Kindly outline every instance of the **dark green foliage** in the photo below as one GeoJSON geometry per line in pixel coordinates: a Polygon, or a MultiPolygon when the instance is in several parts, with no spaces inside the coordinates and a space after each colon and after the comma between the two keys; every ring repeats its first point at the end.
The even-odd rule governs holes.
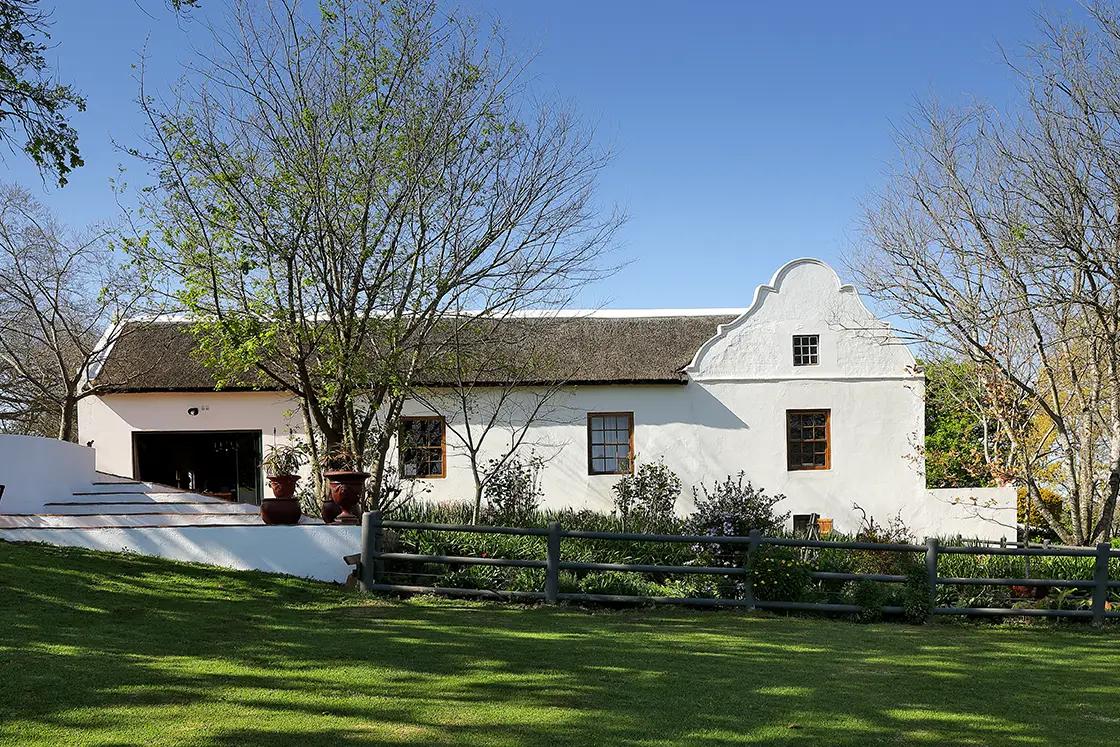
{"type": "Polygon", "coordinates": [[[811,570],[795,551],[785,547],[765,545],[750,558],[749,568],[756,599],[766,601],[800,601],[811,580],[810,576],[811,570]]]}
{"type": "Polygon", "coordinates": [[[984,428],[978,413],[975,365],[966,362],[943,360],[921,362],[926,376],[925,463],[927,488],[975,487],[989,487],[994,485],[991,470],[985,459],[983,442],[984,428]]]}
{"type": "Polygon", "coordinates": [[[883,613],[882,608],[886,602],[886,595],[882,585],[878,582],[866,580],[859,580],[854,583],[851,595],[851,603],[863,607],[862,611],[856,614],[856,619],[862,622],[876,622],[882,619],[883,613]]]}
{"type": "Polygon", "coordinates": [[[14,147],[13,140],[23,140],[21,147],[43,172],[54,174],[60,186],[66,185],[68,173],[83,164],[77,145],[77,131],[68,123],[72,111],[85,111],[85,100],[70,86],[54,81],[45,56],[49,40],[49,17],[39,6],[39,0],[0,0],[0,143],[14,147]]]}
{"type": "Polygon", "coordinates": [[[906,622],[913,624],[922,624],[928,621],[932,608],[930,601],[928,580],[926,570],[923,565],[915,565],[906,574],[907,580],[903,587],[902,596],[903,615],[906,622]]]}
{"type": "Polygon", "coordinates": [[[580,592],[591,594],[645,596],[661,597],[670,595],[665,587],[647,580],[641,574],[614,571],[592,572],[583,577],[579,584],[580,592]]]}

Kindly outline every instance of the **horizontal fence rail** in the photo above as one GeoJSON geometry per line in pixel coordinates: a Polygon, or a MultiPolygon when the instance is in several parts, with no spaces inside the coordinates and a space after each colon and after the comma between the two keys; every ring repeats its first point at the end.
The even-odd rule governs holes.
{"type": "MultiPolygon", "coordinates": [[[[852,604],[755,600],[752,577],[748,568],[563,561],[561,554],[563,539],[661,543],[738,545],[753,555],[764,545],[801,548],[924,554],[931,617],[951,615],[987,617],[1010,616],[1066,618],[1088,618],[1098,625],[1107,619],[1120,617],[1120,612],[1107,609],[1108,590],[1120,587],[1120,580],[1109,580],[1109,561],[1120,556],[1107,542],[1093,548],[1033,546],[1002,542],[999,546],[943,546],[933,537],[922,545],[795,539],[764,537],[756,530],[745,536],[674,535],[565,530],[555,521],[547,529],[405,522],[384,519],[380,511],[369,511],[363,516],[361,553],[344,557],[347,563],[356,565],[360,588],[364,591],[435,594],[490,599],[541,601],[551,605],[564,601],[608,603],[634,603],[729,607],[836,613],[863,613],[865,608],[852,604]],[[660,574],[707,574],[743,579],[743,598],[669,597],[563,592],[558,589],[561,571],[612,571],[660,574]],[[540,537],[546,540],[546,560],[540,560],[402,553],[385,550],[385,529],[540,537]],[[545,570],[544,591],[511,591],[387,583],[385,561],[398,561],[456,566],[491,566],[545,570]],[[941,555],[1005,555],[1031,557],[1094,557],[1092,580],[938,576],[938,560],[941,555]],[[1092,590],[1091,609],[1050,609],[1003,607],[937,607],[936,602],[938,585],[1001,587],[1045,587],[1092,590]]],[[[865,581],[905,584],[909,579],[902,575],[813,571],[810,578],[823,581],[865,581]]],[[[881,613],[903,614],[901,606],[882,606],[881,613]]]]}

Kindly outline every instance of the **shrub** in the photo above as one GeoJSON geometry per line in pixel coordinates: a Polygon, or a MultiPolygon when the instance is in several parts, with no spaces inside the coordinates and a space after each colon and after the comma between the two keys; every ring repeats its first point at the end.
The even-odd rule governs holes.
{"type": "Polygon", "coordinates": [[[675,503],[680,495],[682,487],[680,479],[667,465],[660,461],[656,463],[646,463],[639,465],[635,473],[622,478],[612,488],[615,494],[614,504],[621,520],[624,532],[639,528],[646,531],[660,529],[673,520],[675,503]]]}
{"type": "MultiPolygon", "coordinates": [[[[860,528],[855,538],[857,542],[888,544],[913,544],[914,536],[899,514],[892,518],[884,525],[879,524],[873,517],[868,516],[862,508],[855,504],[854,508],[863,515],[860,528]]],[[[857,572],[888,575],[905,575],[916,561],[916,554],[896,551],[873,551],[863,550],[857,552],[857,572]]]]}
{"type": "MultiPolygon", "coordinates": [[[[699,491],[693,487],[695,507],[687,522],[689,533],[718,537],[729,536],[744,536],[756,529],[769,536],[779,533],[790,514],[775,514],[774,506],[785,497],[781,494],[771,497],[748,481],[744,485],[745,473],[741,471],[734,479],[729,475],[725,481],[714,483],[711,490],[702,484],[699,491]]],[[[738,544],[712,544],[706,543],[693,546],[699,564],[715,567],[742,567],[746,548],[738,544]]]]}
{"type": "Polygon", "coordinates": [[[542,495],[540,476],[544,463],[540,457],[534,454],[523,460],[517,456],[510,456],[503,464],[498,464],[498,460],[490,460],[489,469],[493,471],[484,489],[484,496],[486,501],[485,520],[489,524],[509,526],[526,526],[538,510],[542,495]]]}
{"type": "Polygon", "coordinates": [[[764,601],[800,601],[811,579],[809,566],[803,562],[795,551],[781,546],[765,545],[750,557],[749,568],[755,598],[764,601]]]}
{"type": "Polygon", "coordinates": [[[754,487],[749,480],[744,485],[745,473],[740,471],[736,477],[728,476],[724,481],[714,483],[710,491],[705,484],[693,489],[695,508],[688,521],[694,533],[720,536],[744,536],[757,529],[764,535],[772,536],[780,532],[789,517],[789,513],[777,514],[774,507],[786,497],[781,494],[769,497],[763,489],[754,487]]]}
{"type": "Polygon", "coordinates": [[[907,580],[903,586],[902,597],[903,616],[906,622],[913,624],[924,624],[928,620],[932,610],[929,595],[930,591],[926,569],[922,565],[915,563],[906,573],[907,580]]]}
{"type": "Polygon", "coordinates": [[[882,619],[882,608],[885,602],[885,591],[879,582],[867,580],[859,580],[854,583],[851,596],[851,603],[863,607],[862,611],[856,614],[856,619],[862,622],[875,622],[882,619]]]}

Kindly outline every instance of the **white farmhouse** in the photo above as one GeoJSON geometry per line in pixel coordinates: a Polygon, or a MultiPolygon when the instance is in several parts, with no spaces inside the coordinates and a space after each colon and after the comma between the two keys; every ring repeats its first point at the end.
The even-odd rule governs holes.
{"type": "MultiPolygon", "coordinates": [[[[546,459],[541,481],[547,506],[612,510],[612,485],[637,462],[663,460],[687,486],[679,509],[690,509],[690,487],[744,473],[756,485],[788,497],[782,505],[799,523],[813,513],[847,531],[859,527],[858,505],[881,522],[899,514],[918,535],[955,534],[986,537],[1005,536],[1014,522],[977,506],[970,492],[926,491],[923,471],[924,379],[910,351],[865,307],[853,286],[843,284],[833,269],[817,259],[797,259],[780,268],[769,283],[758,288],[749,309],[578,313],[550,332],[549,344],[566,365],[566,387],[552,400],[547,415],[531,425],[522,448],[546,459]]],[[[255,503],[262,496],[261,449],[303,430],[296,400],[282,391],[215,389],[210,373],[190,355],[193,343],[185,323],[167,322],[124,336],[97,373],[99,383],[115,386],[114,393],[82,400],[79,415],[80,440],[95,446],[98,470],[255,503]],[[144,357],[147,348],[161,350],[141,377],[121,369],[144,357]]],[[[397,453],[402,473],[424,486],[429,500],[463,500],[474,495],[469,463],[455,434],[463,414],[440,406],[438,389],[425,403],[409,402],[402,425],[417,446],[397,453]]],[[[509,438],[497,433],[484,446],[482,460],[507,448],[509,438]]],[[[988,490],[979,504],[994,497],[988,490]]]]}

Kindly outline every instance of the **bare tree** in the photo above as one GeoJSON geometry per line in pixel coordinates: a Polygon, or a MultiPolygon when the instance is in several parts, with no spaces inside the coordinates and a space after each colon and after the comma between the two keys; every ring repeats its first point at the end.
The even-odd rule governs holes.
{"type": "Polygon", "coordinates": [[[95,228],[79,236],[69,231],[25,189],[17,186],[4,186],[0,188],[0,419],[10,431],[76,440],[76,411],[79,400],[102,392],[99,387],[86,381],[86,373],[125,332],[119,321],[141,312],[146,299],[145,283],[114,254],[109,230],[95,228]]]}
{"type": "Polygon", "coordinates": [[[1084,544],[1110,537],[1120,483],[1120,192],[1120,25],[1116,9],[1104,3],[1089,5],[1094,27],[1083,28],[1053,17],[1040,17],[1041,41],[1010,62],[1021,80],[1022,104],[1003,114],[979,102],[957,109],[934,101],[920,106],[911,124],[897,133],[900,154],[884,188],[865,206],[862,243],[847,263],[874,296],[905,320],[914,335],[977,364],[988,409],[997,419],[1014,452],[1004,468],[1028,493],[1064,541],[1084,544]],[[1040,500],[1042,486],[1050,486],[1065,498],[1066,516],[1055,516],[1040,500]]]}
{"type": "Polygon", "coordinates": [[[525,62],[506,51],[498,29],[484,34],[468,15],[440,13],[435,0],[338,0],[322,3],[237,1],[227,28],[213,29],[215,49],[168,94],[158,97],[141,87],[140,103],[149,123],[146,150],[135,152],[149,162],[160,184],[145,207],[160,241],[135,241],[132,254],[175,277],[178,301],[193,314],[202,355],[223,379],[261,381],[296,394],[310,427],[324,442],[313,453],[344,447],[354,454],[372,454],[375,496],[405,394],[424,358],[435,355],[430,333],[455,308],[473,308],[485,315],[518,305],[549,305],[602,273],[601,253],[610,243],[620,217],[602,211],[595,199],[596,179],[609,158],[569,107],[534,100],[525,87],[525,62]]]}
{"type": "Polygon", "coordinates": [[[430,360],[409,392],[409,398],[442,416],[454,440],[449,448],[467,458],[474,484],[472,522],[478,523],[486,487],[522,448],[540,449],[542,462],[562,444],[544,441],[537,433],[540,426],[553,422],[568,422],[558,416],[567,411],[562,402],[572,376],[556,353],[554,338],[562,324],[572,322],[549,314],[530,316],[511,313],[480,316],[460,314],[448,322],[447,338],[439,340],[440,360],[430,360]]]}

